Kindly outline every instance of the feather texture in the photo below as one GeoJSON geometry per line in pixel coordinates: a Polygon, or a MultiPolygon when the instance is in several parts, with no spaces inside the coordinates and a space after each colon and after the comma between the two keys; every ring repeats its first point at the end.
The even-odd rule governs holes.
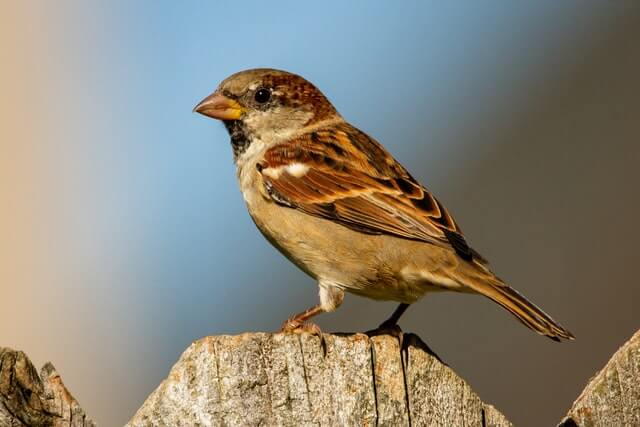
{"type": "Polygon", "coordinates": [[[326,129],[321,128],[270,148],[264,155],[259,167],[266,187],[276,202],[298,209],[308,214],[332,220],[358,231],[373,234],[386,234],[453,248],[465,261],[475,260],[486,265],[485,260],[467,244],[459,227],[447,210],[426,188],[421,185],[374,139],[343,121],[326,129]]]}
{"type": "MultiPolygon", "coordinates": [[[[486,260],[469,246],[459,226],[445,207],[375,140],[346,122],[326,97],[310,82],[292,73],[270,69],[253,69],[234,74],[221,83],[218,89],[195,108],[197,112],[224,120],[231,137],[240,185],[251,216],[265,237],[293,262],[320,282],[320,304],[285,322],[285,329],[301,324],[319,312],[333,310],[341,303],[344,290],[372,298],[399,301],[405,306],[430,291],[443,290],[479,293],[498,303],[531,329],[554,340],[573,338],[572,334],[492,273],[486,260]]],[[[394,324],[403,309],[389,318],[394,324]]]]}

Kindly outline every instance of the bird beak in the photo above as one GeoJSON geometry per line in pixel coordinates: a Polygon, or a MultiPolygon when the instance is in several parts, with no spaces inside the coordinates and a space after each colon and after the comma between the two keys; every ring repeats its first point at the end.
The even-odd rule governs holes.
{"type": "Polygon", "coordinates": [[[217,93],[214,93],[204,99],[198,104],[195,107],[193,111],[212,118],[220,120],[238,120],[244,112],[244,108],[236,101],[217,93]]]}

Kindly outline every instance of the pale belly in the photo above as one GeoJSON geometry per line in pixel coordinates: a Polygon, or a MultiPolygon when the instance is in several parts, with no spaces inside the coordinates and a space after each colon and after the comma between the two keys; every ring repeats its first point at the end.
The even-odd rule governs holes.
{"type": "Polygon", "coordinates": [[[453,290],[463,291],[459,284],[445,278],[446,270],[451,261],[448,251],[423,243],[382,235],[370,235],[358,232],[327,220],[309,215],[294,209],[278,205],[257,192],[248,195],[245,190],[244,195],[252,218],[261,232],[276,248],[301,269],[318,281],[328,282],[346,291],[370,298],[412,303],[429,291],[453,290]]]}
{"type": "Polygon", "coordinates": [[[345,291],[376,299],[397,301],[411,303],[430,291],[450,290],[464,292],[469,290],[452,278],[451,272],[456,270],[458,259],[452,251],[426,243],[385,235],[370,235],[355,231],[331,221],[309,215],[292,208],[278,205],[266,194],[261,177],[256,168],[256,162],[265,150],[265,144],[254,142],[237,163],[239,184],[250,214],[260,231],[276,248],[301,269],[320,282],[341,288],[345,291]]]}

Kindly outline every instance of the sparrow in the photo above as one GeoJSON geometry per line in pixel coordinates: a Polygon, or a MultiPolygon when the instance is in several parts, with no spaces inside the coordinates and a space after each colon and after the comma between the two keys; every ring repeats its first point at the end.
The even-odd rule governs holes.
{"type": "Polygon", "coordinates": [[[534,331],[557,341],[574,338],[570,332],[495,275],[484,258],[469,246],[459,226],[445,207],[421,184],[377,141],[345,120],[327,98],[309,81],[293,73],[272,69],[251,69],[232,74],[194,108],[195,112],[222,121],[229,134],[240,188],[251,217],[263,236],[293,263],[318,282],[320,303],[286,320],[282,331],[293,331],[302,327],[316,314],[335,311],[342,303],[345,292],[380,300],[392,300],[400,303],[395,311],[379,328],[394,327],[407,307],[429,292],[451,291],[484,295],[497,303],[534,331]]]}

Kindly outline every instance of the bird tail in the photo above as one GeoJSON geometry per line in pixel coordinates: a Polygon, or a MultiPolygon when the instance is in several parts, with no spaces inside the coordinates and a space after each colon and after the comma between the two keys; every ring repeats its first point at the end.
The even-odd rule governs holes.
{"type": "Polygon", "coordinates": [[[528,300],[514,289],[508,286],[484,267],[479,268],[485,270],[488,275],[483,274],[481,279],[477,276],[470,280],[465,280],[464,283],[475,291],[489,298],[503,307],[516,317],[522,323],[539,334],[546,336],[555,341],[560,341],[560,338],[571,340],[575,339],[573,334],[553,320],[549,315],[528,300]]]}

